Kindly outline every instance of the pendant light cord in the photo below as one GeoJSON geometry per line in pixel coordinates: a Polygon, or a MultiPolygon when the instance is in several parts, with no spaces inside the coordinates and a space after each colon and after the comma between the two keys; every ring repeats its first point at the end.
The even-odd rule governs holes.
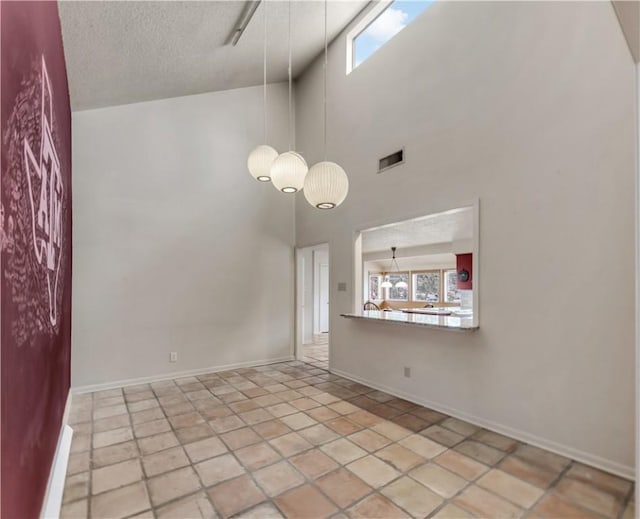
{"type": "Polygon", "coordinates": [[[289,38],[288,45],[289,45],[288,70],[289,92],[289,148],[290,152],[293,148],[292,147],[292,38],[291,15],[291,6],[292,0],[289,0],[288,9],[289,38]]]}
{"type": "Polygon", "coordinates": [[[327,160],[327,76],[328,54],[328,46],[327,23],[327,0],[325,0],[324,5],[324,97],[323,101],[324,115],[324,134],[323,138],[324,142],[324,157],[325,163],[327,160]]]}
{"type": "Polygon", "coordinates": [[[266,87],[267,79],[267,6],[267,0],[263,0],[264,22],[264,28],[263,26],[264,34],[263,61],[263,111],[264,109],[263,118],[264,126],[263,130],[264,142],[266,145],[267,141],[267,85],[266,87]]]}

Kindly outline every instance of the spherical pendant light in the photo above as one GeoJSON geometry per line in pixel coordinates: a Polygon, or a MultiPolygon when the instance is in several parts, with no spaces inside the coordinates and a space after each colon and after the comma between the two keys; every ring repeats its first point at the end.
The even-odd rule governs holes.
{"type": "Polygon", "coordinates": [[[294,151],[289,151],[281,154],[273,161],[270,171],[272,183],[279,190],[285,193],[294,193],[300,190],[304,187],[305,179],[308,171],[308,167],[303,157],[294,151]]]}
{"type": "Polygon", "coordinates": [[[248,168],[252,176],[259,181],[263,182],[267,182],[271,181],[271,175],[270,171],[272,163],[278,157],[278,152],[270,146],[266,145],[259,145],[251,152],[248,158],[248,168]]]}
{"type": "Polygon", "coordinates": [[[347,175],[343,169],[336,163],[327,161],[323,161],[312,166],[305,179],[304,186],[304,194],[308,202],[315,207],[321,209],[331,209],[340,205],[345,199],[347,195],[349,184],[347,175]]]}

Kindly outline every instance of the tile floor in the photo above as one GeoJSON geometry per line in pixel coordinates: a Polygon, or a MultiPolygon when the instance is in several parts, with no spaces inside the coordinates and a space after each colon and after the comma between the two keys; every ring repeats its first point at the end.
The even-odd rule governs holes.
{"type": "Polygon", "coordinates": [[[302,361],[255,367],[74,396],[70,420],[74,433],[61,517],[99,518],[126,517],[146,518],[283,517],[293,518],[522,517],[633,518],[633,483],[336,376],[302,361]]]}
{"type": "Polygon", "coordinates": [[[316,367],[323,369],[328,370],[328,359],[329,355],[328,348],[328,343],[320,344],[306,344],[302,346],[303,352],[302,350],[301,360],[316,367]]]}

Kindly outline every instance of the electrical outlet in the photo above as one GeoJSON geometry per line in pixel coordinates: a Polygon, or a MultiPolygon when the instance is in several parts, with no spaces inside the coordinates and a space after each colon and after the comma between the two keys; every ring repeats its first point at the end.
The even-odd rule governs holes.
{"type": "Polygon", "coordinates": [[[177,362],[177,352],[170,352],[170,362],[177,362]]]}
{"type": "Polygon", "coordinates": [[[411,376],[411,368],[409,367],[404,367],[404,375],[405,377],[410,378],[411,376]]]}

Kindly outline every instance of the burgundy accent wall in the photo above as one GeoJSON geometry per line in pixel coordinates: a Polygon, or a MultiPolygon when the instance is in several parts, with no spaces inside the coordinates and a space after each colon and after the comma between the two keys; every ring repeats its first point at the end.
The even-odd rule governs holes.
{"type": "Polygon", "coordinates": [[[57,2],[2,2],[0,6],[1,129],[2,149],[0,189],[1,389],[1,516],[5,519],[27,519],[39,516],[60,431],[70,383],[71,289],[71,116],[57,2]]]}
{"type": "Polygon", "coordinates": [[[472,289],[473,272],[472,269],[472,253],[467,253],[463,254],[456,254],[456,270],[459,271],[463,269],[467,270],[469,273],[469,280],[466,282],[457,281],[457,285],[458,289],[472,289]]]}

